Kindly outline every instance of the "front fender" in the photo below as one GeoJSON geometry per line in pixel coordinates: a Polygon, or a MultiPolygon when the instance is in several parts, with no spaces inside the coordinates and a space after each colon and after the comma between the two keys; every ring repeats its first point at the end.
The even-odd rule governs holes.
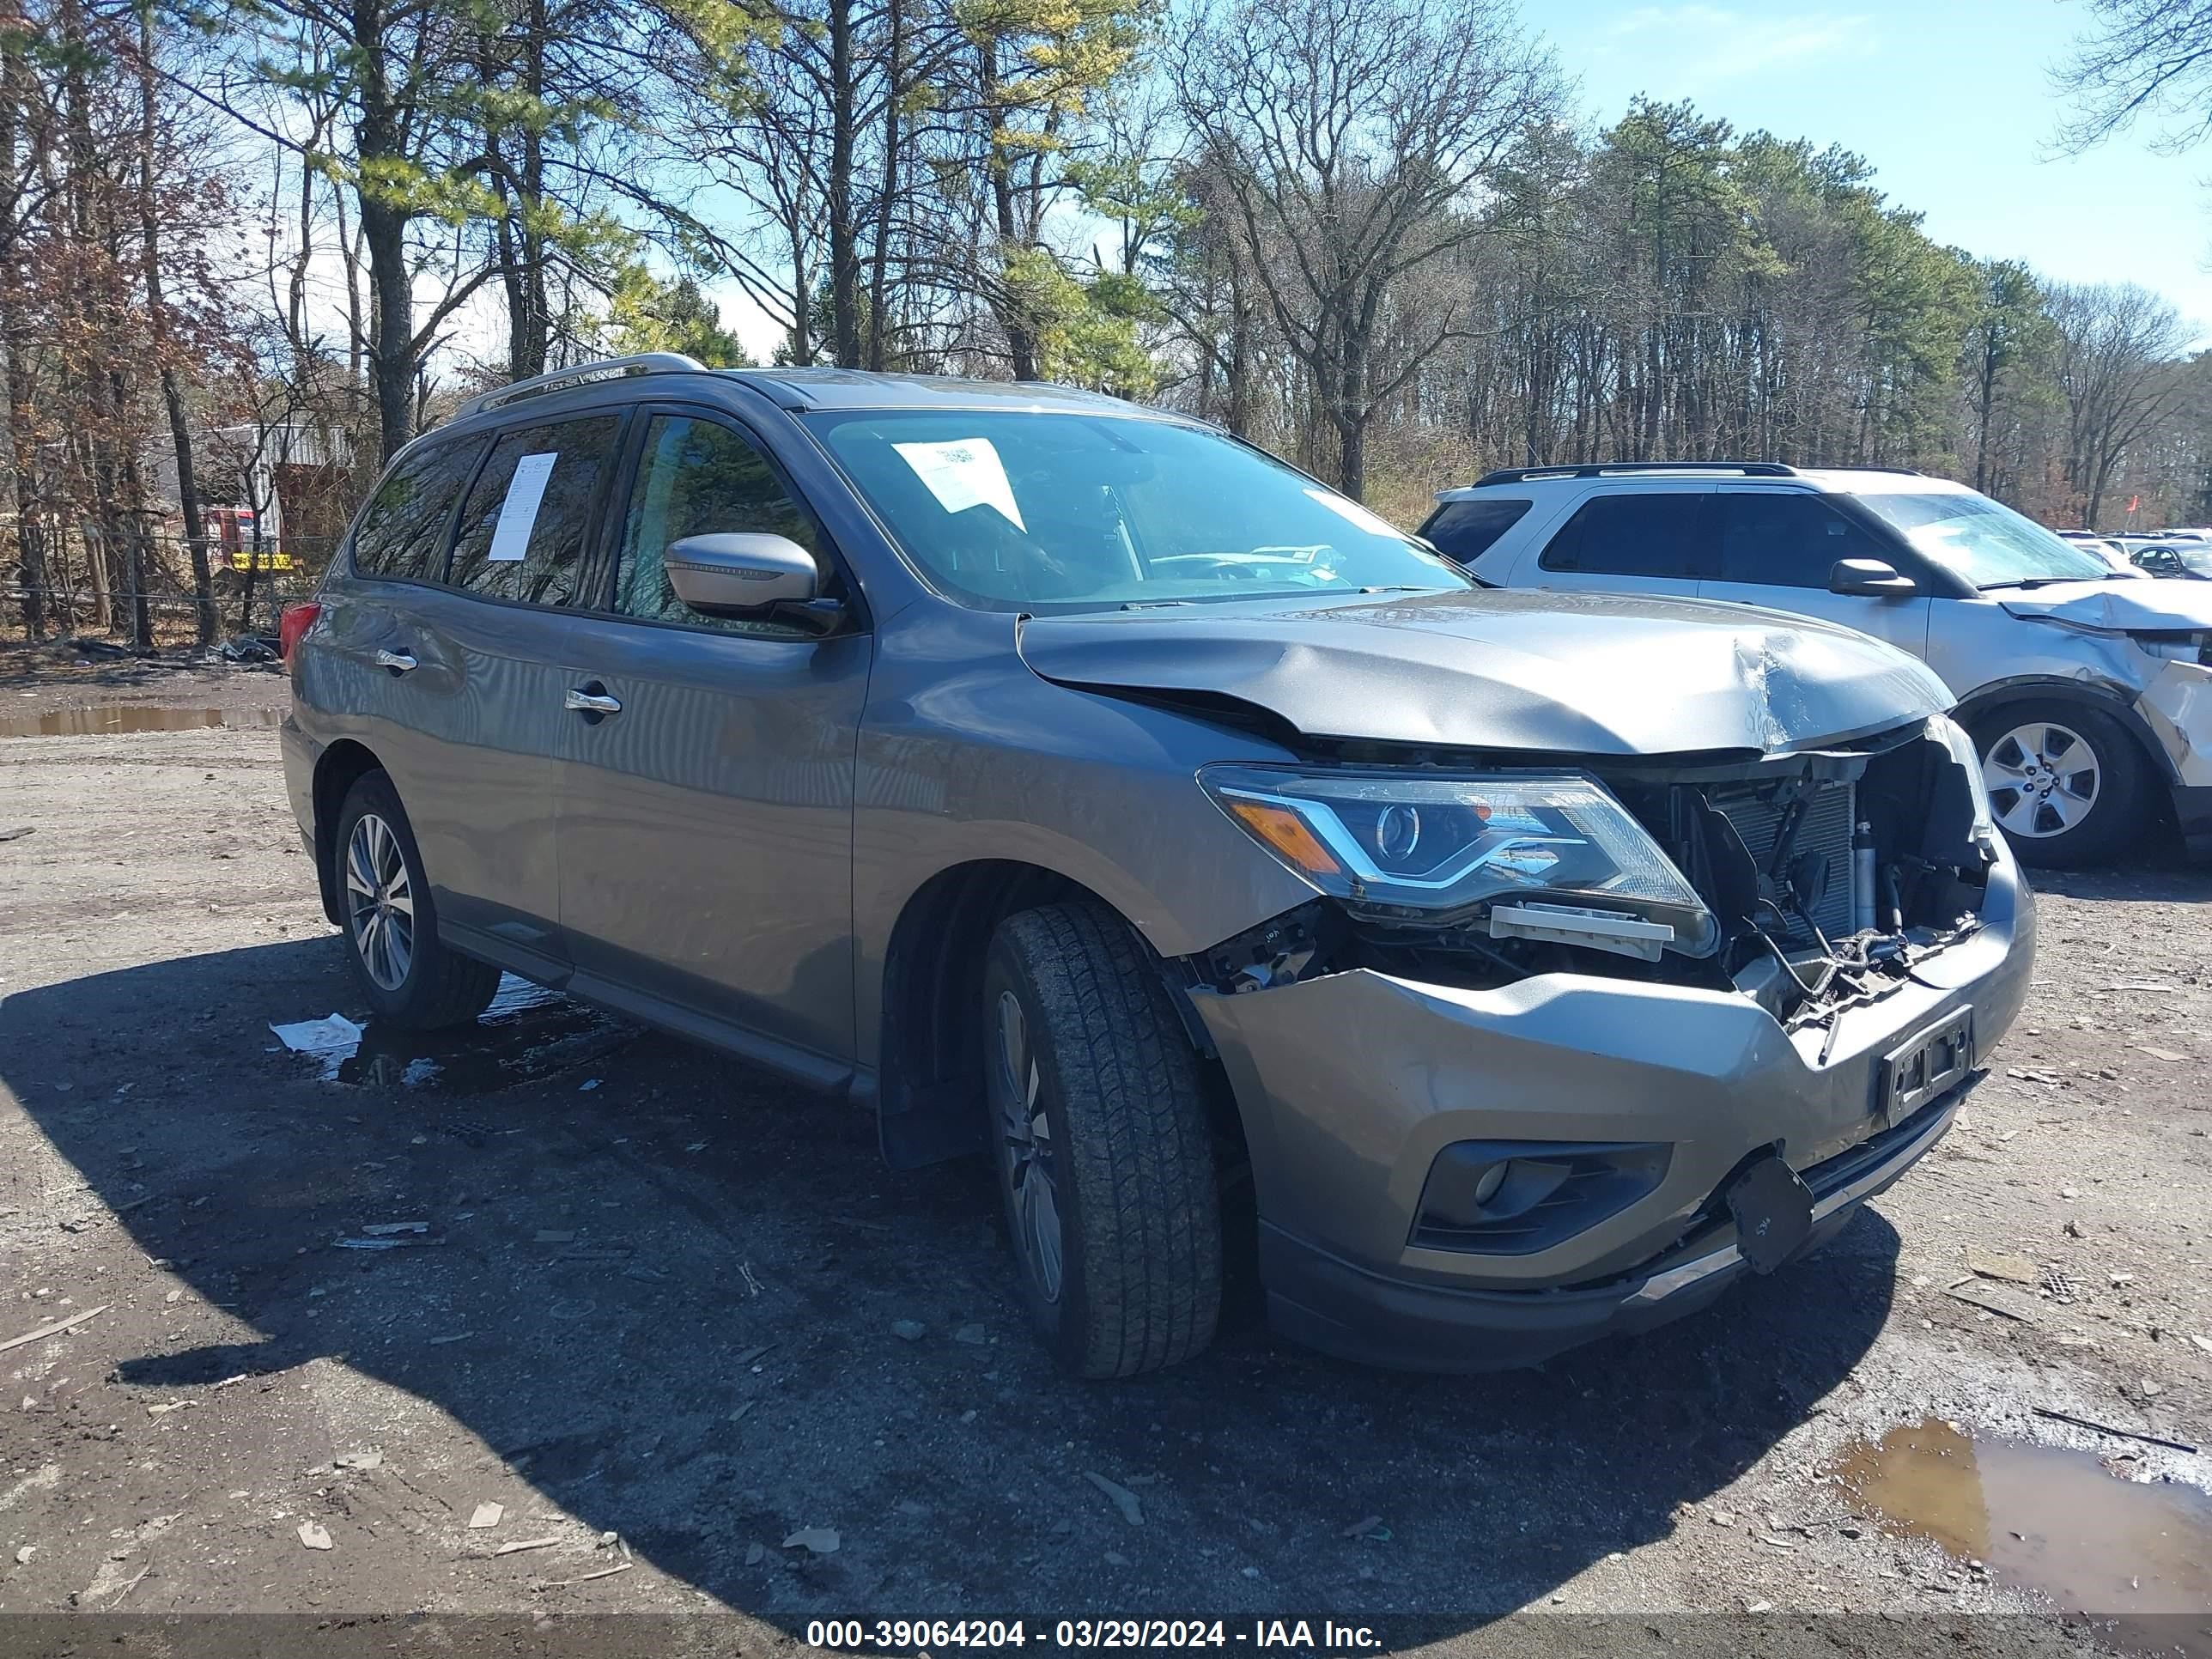
{"type": "Polygon", "coordinates": [[[1284,760],[1285,751],[1263,739],[1159,708],[1053,684],[1031,673],[1016,654],[1012,617],[917,605],[884,626],[858,746],[854,838],[856,1019],[863,1065],[875,1064],[884,969],[892,931],[907,904],[932,878],[957,866],[995,860],[1040,867],[1081,885],[1114,907],[1163,958],[1188,956],[1310,899],[1314,890],[1259,849],[1199,788],[1194,774],[1210,762],[1284,760]]]}

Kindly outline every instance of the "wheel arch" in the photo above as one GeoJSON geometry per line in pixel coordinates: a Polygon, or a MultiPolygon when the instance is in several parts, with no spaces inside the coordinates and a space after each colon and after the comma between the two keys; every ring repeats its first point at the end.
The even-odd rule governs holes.
{"type": "Polygon", "coordinates": [[[2030,676],[1991,683],[1961,700],[1954,711],[1954,718],[1970,731],[2016,705],[2050,701],[2071,703],[2109,715],[2127,732],[2161,785],[2169,789],[2179,781],[2172,759],[2136,707],[2134,695],[2100,684],[2054,677],[2030,676]]]}
{"type": "Polygon", "coordinates": [[[328,744],[317,758],[313,781],[314,855],[319,891],[325,916],[334,925],[344,925],[339,902],[335,842],[337,817],[347,795],[359,778],[383,769],[381,762],[367,745],[348,738],[328,744]]]}
{"type": "MultiPolygon", "coordinates": [[[[1092,888],[1058,870],[1015,859],[991,858],[969,860],[938,871],[909,895],[890,930],[884,959],[876,1105],[882,1152],[892,1168],[912,1168],[981,1151],[988,1142],[983,1109],[981,1009],[985,960],[994,933],[1006,916],[1042,905],[1077,902],[1095,902],[1121,921],[1147,962],[1159,963],[1159,955],[1125,912],[1092,888]]],[[[1195,1052],[1208,1060],[1208,1047],[1185,994],[1163,976],[1195,1052]]]]}

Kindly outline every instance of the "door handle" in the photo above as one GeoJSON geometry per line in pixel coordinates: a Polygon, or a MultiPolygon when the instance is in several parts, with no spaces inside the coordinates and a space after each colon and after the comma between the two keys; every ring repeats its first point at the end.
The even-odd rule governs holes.
{"type": "Polygon", "coordinates": [[[396,676],[410,672],[419,665],[413,653],[404,649],[394,650],[380,648],[374,654],[374,659],[378,665],[390,671],[396,676]]]}
{"type": "Polygon", "coordinates": [[[564,709],[597,717],[621,713],[622,705],[619,700],[601,690],[586,688],[569,688],[564,694],[563,704],[564,709]]]}

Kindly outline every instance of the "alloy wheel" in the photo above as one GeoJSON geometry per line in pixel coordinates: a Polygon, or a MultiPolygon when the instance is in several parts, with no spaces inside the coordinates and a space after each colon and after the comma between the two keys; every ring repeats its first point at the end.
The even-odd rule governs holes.
{"type": "Polygon", "coordinates": [[[1040,1294],[1047,1303],[1058,1303],[1063,1283],[1064,1243],[1054,1143],[1042,1097],[1042,1073],[1020,1000],[1012,990],[1001,990],[998,1006],[998,1093],[1003,1158],[1012,1200],[1014,1244],[1028,1266],[1040,1294]]]}
{"type": "Polygon", "coordinates": [[[397,992],[405,982],[412,963],[415,939],[415,908],[406,861],[393,827],[375,813],[363,813],[355,823],[345,854],[348,926],[361,960],[372,981],[382,990],[397,992]]]}
{"type": "Polygon", "coordinates": [[[2096,751],[2080,733],[2061,724],[2039,720],[2016,726],[1998,738],[1984,757],[1984,778],[1996,821],[2008,833],[2033,840],[2058,836],[2081,824],[2095,805],[2102,783],[2102,769],[2096,751]]]}

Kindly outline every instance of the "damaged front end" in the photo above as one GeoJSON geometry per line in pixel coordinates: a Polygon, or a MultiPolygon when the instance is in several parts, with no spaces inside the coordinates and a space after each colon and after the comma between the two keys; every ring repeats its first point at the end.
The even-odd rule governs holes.
{"type": "Polygon", "coordinates": [[[1186,961],[1190,988],[1232,995],[1359,967],[1437,984],[1486,988],[1553,971],[1736,991],[1793,1032],[1892,994],[1928,960],[1977,933],[1996,842],[1970,738],[1941,715],[1856,743],[1765,756],[1602,760],[1560,769],[1348,748],[1322,766],[1209,768],[1200,781],[1227,814],[1324,896],[1186,961]]]}
{"type": "Polygon", "coordinates": [[[1344,746],[1277,767],[1206,768],[1200,779],[1228,815],[1318,890],[1311,902],[1169,966],[1239,1107],[1259,1210],[1261,1273],[1277,1328],[1329,1351],[1427,1369],[1482,1369],[1533,1361],[1609,1330],[1640,1329],[1709,1301],[1737,1273],[1773,1271],[1845,1225],[1855,1206],[1897,1179],[1948,1129],[1978,1058],[2018,1014],[2032,963],[2033,905],[1989,819],[1970,743],[1941,715],[1866,737],[1771,753],[1618,757],[1539,765],[1496,756],[1344,746]]]}

